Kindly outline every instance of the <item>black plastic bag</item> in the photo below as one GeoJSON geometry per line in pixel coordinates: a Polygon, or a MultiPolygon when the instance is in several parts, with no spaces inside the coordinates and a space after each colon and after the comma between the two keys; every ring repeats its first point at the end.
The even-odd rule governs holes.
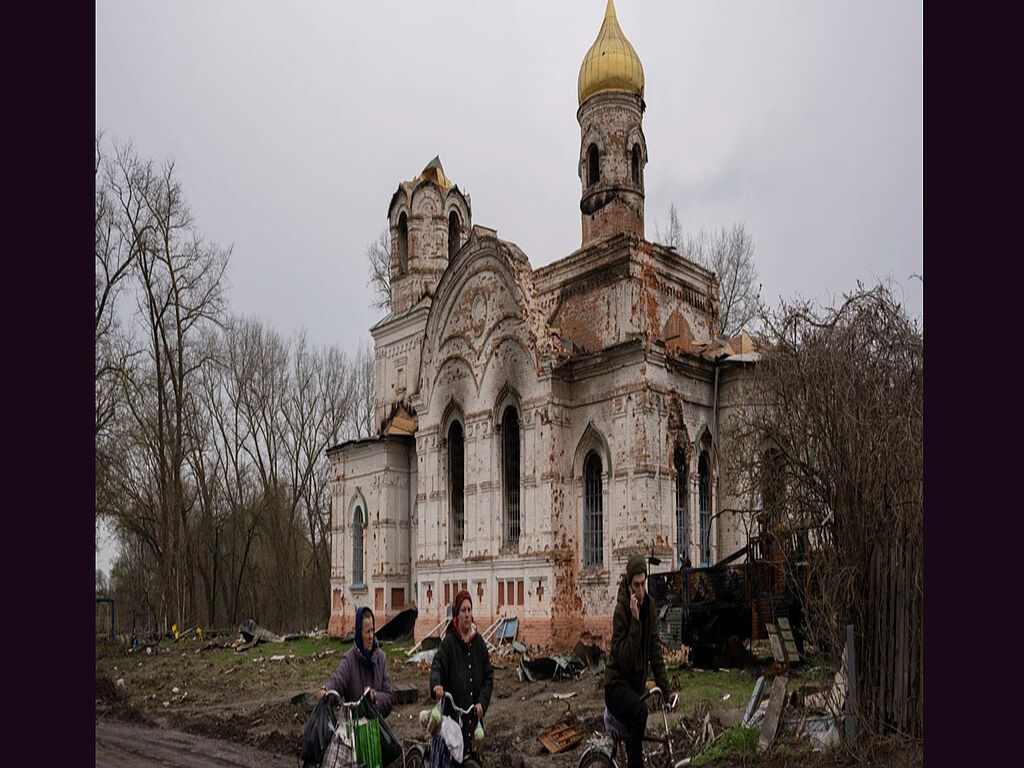
{"type": "Polygon", "coordinates": [[[403,756],[403,751],[400,744],[383,717],[381,717],[374,704],[367,697],[363,703],[365,709],[369,717],[375,718],[379,721],[381,744],[382,764],[385,768],[395,761],[403,756]]]}
{"type": "Polygon", "coordinates": [[[330,704],[330,697],[325,695],[319,701],[313,710],[304,728],[301,745],[300,757],[304,768],[320,764],[337,726],[337,722],[330,704]]]}

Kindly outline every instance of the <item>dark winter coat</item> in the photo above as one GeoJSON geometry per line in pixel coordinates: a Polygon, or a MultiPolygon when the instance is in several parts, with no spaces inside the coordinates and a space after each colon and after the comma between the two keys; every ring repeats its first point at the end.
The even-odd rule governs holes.
{"type": "Polygon", "coordinates": [[[362,694],[364,689],[369,685],[375,692],[375,705],[382,718],[387,716],[393,707],[393,693],[387,669],[387,660],[383,651],[376,644],[372,654],[372,663],[366,659],[360,648],[355,645],[344,654],[338,665],[325,684],[326,689],[338,691],[344,701],[356,701],[362,694]]]}
{"type": "Polygon", "coordinates": [[[611,647],[606,663],[605,690],[618,683],[624,682],[638,695],[642,694],[646,687],[648,664],[653,674],[655,682],[667,695],[669,690],[661,642],[658,636],[656,611],[652,596],[646,592],[640,608],[640,620],[635,619],[629,609],[630,593],[625,575],[620,583],[613,618],[613,627],[611,647]]]}
{"type": "MultiPolygon", "coordinates": [[[[431,694],[436,685],[441,685],[446,692],[450,692],[458,706],[465,709],[479,702],[485,714],[488,708],[493,686],[493,671],[485,643],[477,632],[467,645],[455,631],[445,636],[437,650],[433,659],[429,683],[431,694]]],[[[446,713],[458,720],[455,713],[448,711],[446,702],[446,713]]]]}

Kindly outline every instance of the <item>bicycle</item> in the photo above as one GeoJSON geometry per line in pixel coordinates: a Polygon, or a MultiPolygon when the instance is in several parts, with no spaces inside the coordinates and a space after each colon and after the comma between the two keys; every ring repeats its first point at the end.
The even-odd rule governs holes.
{"type": "MultiPolygon", "coordinates": [[[[613,716],[606,707],[604,711],[604,722],[606,730],[612,735],[612,746],[610,750],[598,746],[594,746],[585,751],[577,764],[577,768],[619,768],[626,764],[623,754],[621,764],[618,759],[628,737],[627,727],[613,716]]],[[[673,695],[671,702],[666,703],[662,690],[656,686],[639,698],[642,703],[656,693],[660,704],[665,732],[664,738],[647,732],[643,735],[643,741],[661,744],[663,748],[662,754],[667,758],[665,764],[673,768],[678,768],[688,764],[689,760],[685,758],[675,761],[667,719],[667,712],[675,709],[678,703],[678,695],[673,695]]]]}
{"type": "MultiPolygon", "coordinates": [[[[429,742],[411,741],[407,747],[403,756],[404,768],[425,768],[430,758],[432,744],[429,742]]],[[[465,745],[464,755],[461,768],[482,768],[483,761],[481,755],[474,750],[472,740],[468,740],[465,745]]],[[[463,709],[457,706],[450,692],[445,691],[444,698],[451,704],[451,708],[458,714],[458,723],[461,730],[465,733],[463,726],[463,716],[471,716],[475,719],[475,705],[471,705],[468,709],[463,709]]]]}
{"type": "Polygon", "coordinates": [[[332,707],[340,707],[342,711],[338,719],[334,735],[325,752],[319,768],[363,768],[364,763],[358,760],[356,754],[356,744],[355,727],[356,713],[368,695],[371,687],[366,687],[359,699],[353,702],[344,702],[339,693],[332,689],[326,691],[325,695],[331,698],[332,707]]]}

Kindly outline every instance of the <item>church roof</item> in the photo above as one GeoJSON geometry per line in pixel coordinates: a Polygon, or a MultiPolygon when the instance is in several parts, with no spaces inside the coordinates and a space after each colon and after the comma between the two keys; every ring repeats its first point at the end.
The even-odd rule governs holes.
{"type": "Polygon", "coordinates": [[[623,33],[619,25],[612,0],[608,0],[604,20],[595,41],[583,59],[578,77],[578,97],[580,105],[596,94],[610,92],[632,93],[642,98],[644,91],[644,76],[642,64],[634,49],[623,33]]]}

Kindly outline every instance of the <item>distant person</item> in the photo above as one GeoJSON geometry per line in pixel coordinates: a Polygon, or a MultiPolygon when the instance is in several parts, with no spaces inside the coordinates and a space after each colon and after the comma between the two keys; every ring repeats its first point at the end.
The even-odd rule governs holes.
{"type": "MultiPolygon", "coordinates": [[[[452,621],[433,659],[430,677],[431,694],[434,699],[442,700],[446,691],[451,693],[456,705],[463,709],[473,708],[477,720],[481,722],[488,708],[493,685],[493,670],[486,645],[473,622],[472,601],[468,591],[462,590],[457,594],[453,603],[452,621]]],[[[464,718],[463,725],[464,744],[470,745],[473,728],[470,718],[464,718]]],[[[450,705],[446,700],[443,712],[458,721],[458,716],[450,710],[450,705]]]]}
{"type": "Polygon", "coordinates": [[[641,554],[633,554],[628,559],[626,572],[621,581],[613,614],[613,629],[605,676],[605,701],[608,711],[625,726],[628,732],[627,747],[628,768],[643,768],[642,740],[646,725],[648,712],[646,703],[639,700],[645,690],[649,667],[653,674],[655,683],[669,699],[669,690],[661,644],[657,629],[656,611],[653,598],[646,590],[647,573],[646,562],[641,554]]]}
{"type": "Polygon", "coordinates": [[[353,647],[343,655],[337,667],[316,695],[318,700],[324,696],[327,690],[336,690],[344,701],[357,701],[366,688],[370,688],[368,695],[381,717],[387,717],[393,707],[393,693],[387,669],[387,659],[376,640],[374,616],[370,608],[364,606],[356,609],[356,631],[353,647]]]}

